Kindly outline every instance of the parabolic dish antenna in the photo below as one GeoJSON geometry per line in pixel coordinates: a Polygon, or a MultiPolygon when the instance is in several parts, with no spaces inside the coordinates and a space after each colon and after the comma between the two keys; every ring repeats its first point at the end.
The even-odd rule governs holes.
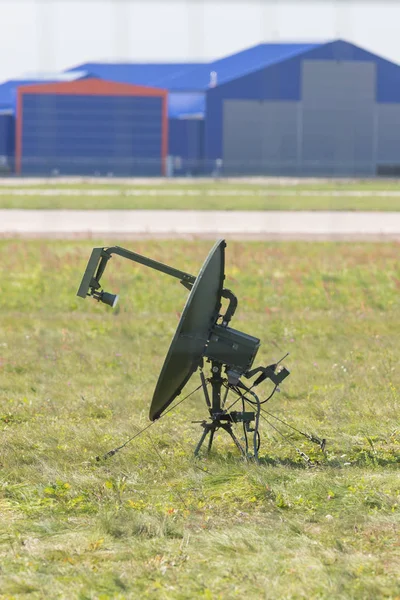
{"type": "MultiPolygon", "coordinates": [[[[260,339],[228,327],[238,305],[236,296],[229,290],[224,288],[225,240],[219,240],[213,247],[196,277],[185,272],[117,246],[93,249],[77,294],[81,297],[91,296],[111,307],[115,306],[118,297],[101,289],[100,281],[109,260],[115,254],[177,278],[190,292],[161,370],[149,410],[150,421],[157,420],[180,393],[196,370],[200,369],[201,385],[210,416],[210,421],[202,420],[203,433],[195,451],[197,456],[206,437],[209,436],[208,451],[211,447],[215,432],[220,429],[226,431],[244,456],[248,456],[248,432],[253,433],[253,456],[257,461],[260,439],[258,430],[262,404],[269,400],[279,385],[290,373],[287,369],[279,366],[279,362],[251,369],[260,345],[260,339]],[[276,385],[267,400],[261,401],[252,389],[268,378],[276,385]],[[242,423],[245,445],[244,449],[233,431],[234,423],[242,423]],[[227,408],[227,398],[229,391],[236,395],[236,401],[227,408]],[[204,359],[211,365],[211,376],[206,377],[204,373],[204,359]],[[257,375],[250,388],[242,382],[242,378],[250,379],[257,375]],[[230,409],[240,400],[243,410],[234,412],[230,409]],[[228,308],[221,315],[222,299],[228,300],[228,308]],[[245,404],[251,405],[252,411],[245,411],[245,404]]],[[[317,437],[311,440],[323,444],[317,437]]],[[[109,453],[113,454],[123,446],[109,453]]]]}
{"type": "Polygon", "coordinates": [[[199,272],[184,308],[177,329],[170,346],[156,386],[151,404],[149,416],[151,420],[157,419],[178,395],[199,366],[213,326],[216,321],[220,311],[224,276],[224,257],[225,241],[219,241],[213,247],[199,272]]]}

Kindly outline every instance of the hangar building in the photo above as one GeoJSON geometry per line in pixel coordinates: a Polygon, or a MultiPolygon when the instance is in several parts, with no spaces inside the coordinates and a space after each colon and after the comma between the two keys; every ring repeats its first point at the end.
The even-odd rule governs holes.
{"type": "Polygon", "coordinates": [[[135,176],[140,175],[164,175],[168,148],[167,91],[156,88],[116,83],[93,78],[74,82],[19,86],[16,117],[16,174],[111,175],[135,176]]]}
{"type": "Polygon", "coordinates": [[[18,87],[25,85],[43,83],[47,83],[64,82],[90,78],[91,74],[86,71],[78,70],[72,73],[33,73],[6,81],[0,84],[0,173],[10,173],[14,172],[15,164],[15,116],[16,108],[18,87]]]}
{"type": "Polygon", "coordinates": [[[175,78],[179,78],[195,69],[204,67],[208,73],[209,67],[204,63],[107,63],[92,62],[80,64],[68,70],[67,73],[88,72],[99,78],[115,82],[164,88],[168,90],[168,113],[169,145],[168,154],[176,159],[174,169],[175,174],[181,174],[189,172],[195,175],[201,172],[204,153],[204,119],[205,93],[196,91],[187,93],[179,89],[175,92],[171,83],[175,78]]]}
{"type": "Polygon", "coordinates": [[[216,171],[226,175],[367,176],[400,174],[400,66],[345,41],[313,44],[262,44],[209,63],[121,64],[84,63],[58,76],[78,80],[45,84],[41,80],[40,92],[24,86],[22,81],[0,84],[0,168],[17,152],[17,166],[21,173],[43,167],[46,153],[53,169],[57,171],[56,162],[69,172],[76,172],[78,162],[85,173],[103,172],[145,175],[166,173],[172,159],[175,174],[209,174],[216,171]],[[21,96],[16,127],[14,120],[16,95],[21,96]],[[45,140],[45,123],[51,123],[45,140]],[[35,132],[35,119],[42,133],[35,132]],[[120,86],[125,85],[131,90],[125,93],[120,86]],[[73,151],[78,159],[73,167],[73,151]],[[68,118],[74,126],[68,130],[68,118]]]}
{"type": "Polygon", "coordinates": [[[339,40],[329,43],[300,48],[281,44],[281,53],[273,45],[261,45],[254,49],[260,56],[260,68],[250,68],[247,73],[221,81],[206,92],[205,153],[208,164],[222,158],[224,173],[239,174],[350,176],[400,175],[400,67],[352,44],[339,40]]]}

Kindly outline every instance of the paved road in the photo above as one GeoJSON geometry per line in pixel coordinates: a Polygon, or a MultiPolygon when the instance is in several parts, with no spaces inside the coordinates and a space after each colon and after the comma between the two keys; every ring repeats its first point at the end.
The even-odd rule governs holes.
{"type": "Polygon", "coordinates": [[[96,210],[9,210],[0,210],[0,236],[5,237],[17,236],[28,237],[56,237],[60,238],[105,236],[130,238],[149,237],[202,237],[213,238],[221,236],[240,239],[352,239],[369,240],[400,239],[400,212],[318,212],[304,211],[300,212],[278,211],[192,211],[96,210]]]}

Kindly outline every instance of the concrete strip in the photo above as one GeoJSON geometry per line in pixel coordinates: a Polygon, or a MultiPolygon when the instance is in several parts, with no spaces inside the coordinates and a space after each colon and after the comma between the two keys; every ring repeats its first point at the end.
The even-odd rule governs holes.
{"type": "Polygon", "coordinates": [[[186,211],[168,210],[164,211],[126,210],[28,210],[6,209],[0,211],[0,234],[4,237],[92,237],[105,235],[119,237],[214,237],[222,236],[239,238],[270,239],[400,239],[400,212],[369,212],[305,211],[301,212],[281,211],[186,211]]]}

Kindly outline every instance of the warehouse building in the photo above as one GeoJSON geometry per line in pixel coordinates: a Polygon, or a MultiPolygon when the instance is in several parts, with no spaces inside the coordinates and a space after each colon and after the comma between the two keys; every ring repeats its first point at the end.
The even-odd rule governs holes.
{"type": "MultiPolygon", "coordinates": [[[[169,78],[167,88],[177,97],[181,94],[202,108],[204,119],[204,141],[199,147],[204,148],[204,154],[199,160],[207,173],[217,170],[227,174],[315,175],[366,176],[400,173],[400,67],[353,44],[339,40],[320,44],[262,44],[208,64],[199,66],[169,78]]],[[[187,130],[186,135],[193,145],[194,133],[187,130]]]]}
{"type": "Polygon", "coordinates": [[[26,87],[18,80],[0,85],[0,168],[13,170],[14,146],[17,154],[17,172],[44,172],[84,174],[104,173],[142,175],[183,174],[356,176],[400,175],[400,66],[347,42],[338,41],[316,44],[261,44],[210,63],[120,64],[84,63],[58,76],[73,80],[26,87]],[[20,98],[17,120],[15,124],[15,98],[20,98]]]}
{"type": "Polygon", "coordinates": [[[33,84],[62,82],[73,81],[90,78],[91,74],[86,71],[78,70],[72,73],[54,73],[50,74],[36,73],[6,81],[0,84],[0,173],[7,174],[13,173],[15,168],[15,127],[16,129],[15,117],[18,88],[25,85],[33,84]]]}
{"type": "Polygon", "coordinates": [[[68,70],[67,73],[88,72],[99,78],[116,82],[164,88],[168,90],[169,145],[168,154],[173,159],[172,169],[177,175],[188,173],[195,175],[200,173],[204,154],[204,118],[205,96],[202,92],[189,93],[179,90],[175,93],[170,84],[175,78],[179,78],[192,71],[202,67],[209,71],[207,63],[107,63],[91,62],[80,64],[68,70]]]}
{"type": "Polygon", "coordinates": [[[167,87],[176,105],[180,103],[181,109],[175,122],[171,123],[170,152],[179,163],[182,171],[207,174],[219,171],[222,155],[215,157],[208,154],[205,137],[213,131],[207,126],[208,114],[206,108],[207,98],[210,91],[216,89],[230,81],[236,80],[245,75],[273,63],[278,57],[282,59],[314,47],[309,44],[262,44],[236,53],[209,63],[198,66],[184,72],[172,74],[168,81],[167,87]]]}
{"type": "Polygon", "coordinates": [[[245,74],[222,81],[206,91],[205,156],[210,163],[221,160],[225,174],[315,175],[328,176],[366,176],[400,174],[400,67],[352,44],[340,40],[307,48],[294,48],[283,44],[281,54],[269,45],[259,46],[260,62],[264,61],[264,65],[245,74]]]}
{"type": "Polygon", "coordinates": [[[168,146],[167,91],[155,88],[116,83],[93,78],[71,82],[23,86],[18,88],[18,97],[16,119],[16,174],[106,175],[147,176],[165,174],[168,146]]]}

